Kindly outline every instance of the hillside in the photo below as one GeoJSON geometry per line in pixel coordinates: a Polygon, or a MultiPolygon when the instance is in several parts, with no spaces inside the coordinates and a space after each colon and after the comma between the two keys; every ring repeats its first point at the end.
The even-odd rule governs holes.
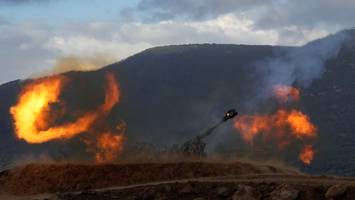
{"type": "MultiPolygon", "coordinates": [[[[263,72],[265,65],[259,63],[275,56],[282,57],[290,51],[306,52],[307,47],[290,47],[202,44],[159,47],[146,50],[122,61],[93,72],[73,72],[65,73],[72,78],[72,83],[66,88],[63,98],[67,100],[70,108],[84,110],[102,101],[104,95],[102,91],[103,74],[110,71],[115,73],[121,85],[122,99],[110,115],[109,121],[114,124],[121,120],[127,122],[127,147],[137,142],[146,142],[162,146],[168,146],[185,141],[220,120],[222,113],[228,109],[234,107],[241,113],[266,112],[273,109],[274,104],[268,102],[253,102],[258,100],[259,89],[263,84],[264,76],[263,72]]],[[[291,149],[282,153],[275,152],[266,145],[260,147],[262,152],[262,159],[280,159],[299,167],[304,171],[319,174],[354,175],[355,162],[352,158],[355,151],[355,137],[353,133],[355,126],[352,122],[355,116],[355,107],[353,103],[355,98],[353,78],[355,74],[355,31],[347,31],[350,39],[341,47],[337,57],[326,61],[325,69],[319,77],[315,78],[307,85],[299,85],[302,89],[299,107],[308,114],[318,127],[319,137],[316,142],[317,152],[316,157],[312,165],[305,167],[295,159],[295,152],[291,149]]],[[[74,160],[82,157],[85,152],[85,147],[79,143],[77,138],[70,141],[51,142],[39,145],[29,145],[14,138],[11,118],[8,112],[9,107],[16,102],[16,97],[23,82],[15,81],[0,86],[0,94],[1,98],[0,107],[1,161],[5,163],[24,157],[37,157],[43,154],[49,155],[50,159],[55,160],[69,159],[74,160]]],[[[261,157],[261,155],[251,153],[250,148],[232,128],[232,124],[228,123],[223,125],[208,141],[208,149],[210,153],[248,157],[261,157]]],[[[313,42],[321,43],[329,38],[313,42]]]]}
{"type": "Polygon", "coordinates": [[[352,199],[355,191],[355,181],[351,178],[319,176],[312,176],[300,173],[291,169],[259,164],[236,162],[180,162],[176,163],[152,163],[96,165],[68,164],[33,164],[8,170],[0,174],[0,199],[54,199],[70,200],[79,199],[197,199],[206,199],[207,197],[215,199],[266,199],[270,200],[277,199],[293,200],[298,199],[302,200],[325,199],[352,199]]]}
{"type": "Polygon", "coordinates": [[[240,162],[228,163],[200,162],[179,162],[177,163],[151,163],[107,165],[59,164],[32,164],[15,168],[7,171],[0,175],[0,183],[3,187],[1,188],[0,193],[6,193],[22,195],[49,193],[64,192],[70,192],[87,189],[102,188],[113,186],[123,186],[164,181],[178,180],[207,177],[214,177],[251,174],[299,174],[291,169],[284,169],[266,165],[255,165],[248,163],[238,163],[240,162]],[[31,181],[32,185],[26,185],[31,181]]]}

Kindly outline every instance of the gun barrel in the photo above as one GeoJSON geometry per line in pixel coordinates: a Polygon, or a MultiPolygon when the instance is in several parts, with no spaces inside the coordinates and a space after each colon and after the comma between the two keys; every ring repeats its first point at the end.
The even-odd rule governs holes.
{"type": "Polygon", "coordinates": [[[220,121],[220,122],[208,129],[196,137],[199,139],[202,140],[212,134],[214,130],[218,128],[224,121],[220,121]]]}
{"type": "Polygon", "coordinates": [[[225,114],[223,118],[216,124],[205,131],[198,135],[194,138],[182,144],[180,148],[182,153],[186,155],[196,155],[201,156],[205,155],[205,152],[204,152],[206,144],[202,141],[207,137],[210,136],[213,132],[216,129],[223,123],[233,118],[238,115],[238,112],[234,109],[229,109],[225,114]]]}

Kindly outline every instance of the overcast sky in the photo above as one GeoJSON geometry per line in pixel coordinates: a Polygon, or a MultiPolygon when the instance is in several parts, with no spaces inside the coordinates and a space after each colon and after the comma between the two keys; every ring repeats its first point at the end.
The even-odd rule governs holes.
{"type": "Polygon", "coordinates": [[[355,1],[351,0],[226,0],[0,0],[0,59],[1,63],[0,84],[16,79],[29,77],[49,70],[55,65],[57,58],[70,56],[83,57],[92,57],[105,56],[111,61],[117,61],[147,48],[155,46],[171,44],[200,43],[266,44],[277,45],[302,45],[311,40],[354,26],[355,12],[355,1]]]}

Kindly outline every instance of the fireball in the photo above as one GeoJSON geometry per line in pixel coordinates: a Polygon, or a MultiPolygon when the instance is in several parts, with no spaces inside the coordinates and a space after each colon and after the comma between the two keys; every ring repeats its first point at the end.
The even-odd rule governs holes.
{"type": "MultiPolygon", "coordinates": [[[[235,121],[234,126],[242,136],[245,141],[253,145],[254,138],[258,135],[262,135],[265,141],[269,141],[270,140],[275,141],[280,149],[294,142],[299,141],[301,142],[310,140],[316,138],[317,134],[317,127],[311,121],[310,116],[295,108],[286,108],[280,104],[279,106],[274,113],[266,114],[242,115],[235,121]]],[[[281,85],[276,85],[274,88],[273,93],[278,101],[280,103],[288,102],[292,100],[294,102],[299,100],[300,94],[300,90],[291,86],[281,85]]],[[[298,158],[308,165],[309,165],[313,159],[314,153],[313,147],[311,145],[307,145],[302,150],[298,158]]]]}
{"type": "Polygon", "coordinates": [[[90,111],[80,116],[75,120],[66,124],[56,125],[50,124],[48,119],[50,115],[55,115],[56,113],[51,111],[51,105],[55,103],[61,103],[60,95],[67,79],[61,75],[43,78],[34,81],[24,86],[24,87],[20,93],[17,104],[10,108],[10,112],[13,117],[16,136],[20,139],[22,139],[29,143],[41,143],[54,140],[65,139],[69,139],[79,134],[89,130],[95,121],[108,113],[119,100],[119,87],[113,75],[110,74],[106,76],[107,82],[105,101],[97,110],[90,111]]]}
{"type": "Polygon", "coordinates": [[[105,163],[112,162],[118,155],[123,149],[124,136],[122,135],[115,135],[108,132],[109,133],[104,133],[98,137],[97,143],[96,145],[98,150],[95,154],[95,158],[97,163],[105,163]]]}
{"type": "Polygon", "coordinates": [[[312,145],[306,145],[302,150],[300,154],[299,155],[299,159],[306,165],[310,165],[312,160],[313,160],[315,152],[312,145]]]}
{"type": "Polygon", "coordinates": [[[253,115],[249,116],[245,115],[240,116],[235,122],[234,127],[238,129],[244,138],[247,142],[252,143],[255,136],[259,134],[265,134],[267,138],[273,137],[277,139],[281,142],[283,139],[287,139],[291,137],[299,139],[312,138],[316,136],[316,126],[310,121],[309,117],[300,111],[294,109],[289,111],[283,109],[279,109],[273,114],[257,115],[253,115]]]}

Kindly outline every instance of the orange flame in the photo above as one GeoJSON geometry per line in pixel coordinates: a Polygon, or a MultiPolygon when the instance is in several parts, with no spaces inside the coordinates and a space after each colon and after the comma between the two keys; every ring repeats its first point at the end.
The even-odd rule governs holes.
{"type": "Polygon", "coordinates": [[[310,165],[310,164],[314,157],[315,152],[312,145],[306,145],[302,150],[299,156],[299,159],[306,165],[310,165]]]}
{"type": "Polygon", "coordinates": [[[96,161],[98,163],[103,163],[112,162],[123,149],[123,147],[122,143],[124,142],[124,138],[123,135],[114,135],[110,133],[102,133],[104,134],[100,135],[97,141],[97,146],[98,150],[95,155],[96,161]]]}
{"type": "Polygon", "coordinates": [[[316,133],[317,129],[315,125],[311,123],[310,118],[306,115],[300,111],[294,110],[292,110],[291,113],[288,114],[287,118],[287,122],[289,125],[292,131],[292,134],[296,137],[300,139],[308,137],[311,138],[316,136],[316,133]]]}
{"type": "Polygon", "coordinates": [[[276,113],[270,115],[266,115],[240,116],[238,120],[234,124],[235,128],[239,129],[243,137],[247,142],[252,143],[255,136],[259,134],[264,134],[268,137],[274,137],[284,144],[289,138],[294,137],[300,139],[308,138],[312,138],[316,136],[316,127],[311,122],[308,116],[300,111],[294,109],[289,111],[283,109],[279,109],[276,113]]]}
{"type": "Polygon", "coordinates": [[[112,75],[111,73],[106,75],[107,84],[106,88],[105,101],[103,105],[101,106],[97,112],[99,114],[107,114],[112,109],[114,105],[118,103],[120,98],[120,89],[115,78],[113,74],[112,75]]]}
{"type": "Polygon", "coordinates": [[[274,118],[270,117],[261,115],[256,115],[254,116],[240,116],[234,125],[235,128],[239,129],[242,136],[246,141],[252,144],[253,142],[254,137],[258,134],[262,132],[266,132],[267,133],[271,131],[272,130],[272,126],[269,122],[274,118]]]}
{"type": "Polygon", "coordinates": [[[106,163],[113,162],[123,150],[123,144],[126,139],[124,135],[126,128],[127,124],[123,122],[118,125],[117,124],[116,130],[112,132],[108,131],[102,132],[98,132],[94,131],[93,133],[98,137],[84,137],[80,139],[85,143],[87,147],[86,151],[94,154],[95,155],[95,159],[97,163],[106,163]]]}
{"type": "Polygon", "coordinates": [[[51,104],[60,102],[59,96],[64,85],[66,78],[60,75],[39,79],[30,83],[23,88],[20,94],[17,104],[11,107],[10,111],[13,117],[16,135],[19,139],[23,139],[29,143],[41,143],[53,140],[64,139],[68,139],[90,129],[95,120],[103,115],[107,114],[118,101],[119,99],[119,87],[112,73],[106,76],[107,82],[106,95],[104,104],[99,107],[96,111],[88,112],[74,121],[66,124],[51,127],[48,123],[48,112],[51,111],[50,106],[51,104]]]}
{"type": "MultiPolygon", "coordinates": [[[[282,148],[295,140],[302,140],[312,139],[317,136],[317,128],[311,121],[309,116],[296,109],[288,109],[280,107],[276,111],[275,113],[269,114],[258,114],[247,116],[249,115],[241,115],[235,122],[234,127],[238,129],[244,140],[253,145],[254,138],[258,135],[260,135],[266,140],[272,139],[272,140],[277,142],[279,148],[282,148]]],[[[280,85],[276,85],[273,90],[273,92],[276,98],[281,104],[289,101],[298,101],[300,97],[300,90],[290,86],[280,85]]],[[[302,151],[299,157],[305,164],[310,164],[314,155],[313,147],[308,144],[302,151]]]]}
{"type": "Polygon", "coordinates": [[[284,103],[290,101],[299,101],[300,97],[300,90],[297,88],[285,85],[277,85],[273,87],[273,92],[278,101],[284,103]]]}

